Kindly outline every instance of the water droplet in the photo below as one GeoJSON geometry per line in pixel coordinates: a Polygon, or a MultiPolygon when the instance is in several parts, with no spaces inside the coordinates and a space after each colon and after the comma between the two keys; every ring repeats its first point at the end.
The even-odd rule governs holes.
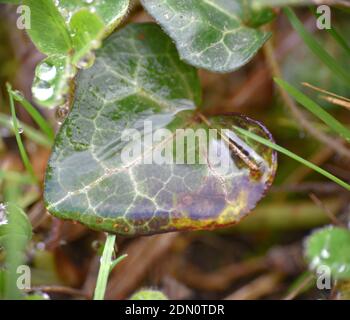
{"type": "Polygon", "coordinates": [[[24,100],[24,97],[22,93],[18,90],[13,90],[12,93],[17,100],[24,100]]]}
{"type": "Polygon", "coordinates": [[[22,129],[24,128],[20,127],[18,129],[18,133],[21,134],[22,134],[24,130],[22,129]]]}
{"type": "Polygon", "coordinates": [[[97,240],[94,240],[91,244],[91,246],[94,251],[98,251],[100,250],[102,245],[101,241],[97,240]]]}
{"type": "Polygon", "coordinates": [[[324,249],[321,251],[321,257],[324,259],[328,259],[330,256],[330,254],[328,250],[324,249]]]}
{"type": "Polygon", "coordinates": [[[343,273],[346,269],[346,265],[341,265],[338,269],[338,271],[339,273],[343,273]]]}
{"type": "Polygon", "coordinates": [[[46,101],[52,97],[54,93],[54,89],[53,88],[48,82],[44,81],[38,81],[38,82],[34,84],[32,88],[32,92],[35,98],[39,101],[46,101]]]}
{"type": "Polygon", "coordinates": [[[8,223],[6,211],[6,205],[2,203],[0,203],[0,225],[4,225],[8,223]]]}
{"type": "Polygon", "coordinates": [[[53,80],[56,76],[57,72],[57,70],[55,66],[50,64],[46,62],[42,62],[37,68],[37,72],[36,73],[38,78],[45,81],[49,81],[53,80]]]}
{"type": "Polygon", "coordinates": [[[80,69],[86,69],[92,66],[95,60],[95,54],[92,52],[90,52],[77,63],[77,67],[80,69]]]}
{"type": "Polygon", "coordinates": [[[56,118],[59,125],[61,125],[65,119],[69,112],[69,108],[68,103],[63,104],[65,105],[59,106],[56,110],[56,118]]]}
{"type": "Polygon", "coordinates": [[[92,40],[91,43],[92,48],[94,49],[98,49],[101,45],[101,41],[97,40],[92,40]]]}

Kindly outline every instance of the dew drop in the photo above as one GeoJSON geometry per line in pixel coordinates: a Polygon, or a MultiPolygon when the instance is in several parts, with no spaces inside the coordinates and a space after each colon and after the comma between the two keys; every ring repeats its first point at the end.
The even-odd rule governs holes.
{"type": "Polygon", "coordinates": [[[20,127],[18,129],[18,133],[21,134],[22,134],[24,130],[22,129],[24,128],[20,127]]]}
{"type": "Polygon", "coordinates": [[[21,100],[25,99],[24,98],[23,94],[18,90],[13,90],[12,93],[16,98],[16,99],[21,100]]]}
{"type": "Polygon", "coordinates": [[[344,264],[342,265],[338,268],[338,272],[341,273],[342,273],[346,270],[346,266],[344,264]]]}
{"type": "Polygon", "coordinates": [[[38,81],[38,82],[34,84],[32,88],[32,92],[35,98],[39,101],[46,101],[52,97],[54,93],[54,89],[53,88],[48,82],[44,81],[38,81]]]}
{"type": "Polygon", "coordinates": [[[8,223],[6,211],[6,205],[2,203],[0,203],[0,225],[6,225],[8,223]]]}
{"type": "Polygon", "coordinates": [[[97,40],[92,40],[91,43],[92,48],[94,49],[98,49],[101,45],[101,41],[97,40]]]}
{"type": "Polygon", "coordinates": [[[58,107],[57,106],[56,113],[56,118],[59,125],[61,125],[63,123],[69,112],[69,106],[68,102],[64,104],[58,107]]]}
{"type": "Polygon", "coordinates": [[[330,254],[328,250],[324,249],[321,251],[321,257],[324,259],[328,259],[330,256],[330,254]]]}
{"type": "Polygon", "coordinates": [[[55,78],[57,74],[57,70],[55,66],[50,64],[46,62],[42,62],[37,68],[37,77],[42,80],[46,81],[50,81],[54,79],[55,78]]]}
{"type": "Polygon", "coordinates": [[[90,52],[77,63],[77,67],[80,69],[86,69],[92,66],[95,60],[95,54],[92,52],[90,52]]]}

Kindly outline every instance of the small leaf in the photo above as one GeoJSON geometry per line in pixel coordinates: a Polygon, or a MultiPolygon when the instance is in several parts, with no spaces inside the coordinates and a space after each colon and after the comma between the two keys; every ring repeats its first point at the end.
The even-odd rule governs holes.
{"type": "Polygon", "coordinates": [[[115,29],[127,12],[129,5],[129,0],[59,0],[56,5],[64,18],[69,28],[72,39],[74,52],[72,62],[79,67],[78,61],[88,54],[90,51],[100,47],[100,42],[115,29]]]}
{"type": "Polygon", "coordinates": [[[24,251],[32,235],[32,227],[27,216],[20,207],[12,203],[7,203],[6,206],[0,203],[0,246],[5,248],[6,254],[6,270],[4,274],[4,295],[5,299],[20,299],[22,295],[17,285],[18,274],[17,273],[17,267],[23,263],[24,259],[24,251]]]}
{"type": "Polygon", "coordinates": [[[0,245],[7,246],[11,246],[16,244],[15,240],[13,244],[6,240],[17,238],[17,245],[19,245],[18,240],[24,241],[25,243],[31,239],[32,233],[32,227],[29,221],[27,216],[21,208],[12,203],[5,204],[7,205],[0,204],[0,245]]]}
{"type": "Polygon", "coordinates": [[[269,38],[270,34],[259,30],[253,27],[267,22],[273,18],[273,13],[268,9],[264,9],[264,13],[251,11],[244,0],[166,0],[162,1],[156,0],[142,0],[142,4],[147,10],[161,25],[168,34],[173,38],[182,59],[194,66],[218,72],[227,72],[234,71],[250,61],[265,42],[269,38]]]}
{"type": "Polygon", "coordinates": [[[176,49],[169,38],[154,24],[133,24],[112,35],[106,42],[103,48],[97,51],[96,61],[93,67],[80,73],[77,79],[74,105],[71,112],[58,133],[47,170],[44,195],[47,208],[56,217],[78,221],[94,229],[126,235],[151,234],[179,230],[200,230],[226,226],[236,223],[250,211],[263,196],[271,184],[276,170],[276,154],[270,149],[234,132],[234,126],[244,127],[268,139],[272,139],[267,130],[257,122],[241,116],[221,116],[207,118],[200,112],[201,96],[199,79],[195,69],[180,61],[176,49]],[[163,147],[171,145],[175,146],[170,156],[183,156],[184,162],[148,163],[138,154],[127,162],[123,160],[122,151],[134,146],[134,141],[127,142],[122,137],[125,129],[139,130],[148,137],[158,131],[167,129],[170,135],[166,143],[155,142],[151,148],[143,141],[144,154],[162,153],[163,147]],[[187,129],[200,130],[207,135],[210,129],[227,129],[221,136],[211,137],[207,141],[192,144],[181,139],[183,135],[177,135],[177,130],[187,129]],[[226,171],[203,151],[209,146],[219,146],[226,171]],[[195,156],[195,162],[190,163],[191,153],[195,156]],[[145,123],[152,126],[151,130],[144,127],[145,123]],[[204,162],[197,161],[201,157],[204,162]]]}
{"type": "Polygon", "coordinates": [[[162,292],[157,290],[143,289],[134,294],[130,297],[130,300],[168,300],[168,297],[162,292]]]}
{"type": "Polygon", "coordinates": [[[52,0],[24,0],[23,4],[28,6],[31,10],[31,29],[28,29],[27,31],[36,47],[43,53],[47,55],[66,55],[71,48],[71,39],[64,20],[52,0]]]}
{"type": "Polygon", "coordinates": [[[330,268],[332,278],[337,279],[350,279],[350,234],[349,230],[344,229],[330,226],[317,231],[307,238],[305,248],[305,255],[307,260],[310,264],[311,269],[315,270],[320,266],[326,266],[330,268]]]}
{"type": "Polygon", "coordinates": [[[103,35],[104,29],[104,25],[101,19],[93,13],[86,9],[83,9],[74,14],[70,22],[70,27],[72,38],[73,46],[75,51],[74,54],[73,63],[78,64],[81,59],[88,54],[92,46],[97,47],[99,46],[99,41],[96,39],[101,39],[103,35]],[[94,46],[94,42],[96,43],[94,46]]]}

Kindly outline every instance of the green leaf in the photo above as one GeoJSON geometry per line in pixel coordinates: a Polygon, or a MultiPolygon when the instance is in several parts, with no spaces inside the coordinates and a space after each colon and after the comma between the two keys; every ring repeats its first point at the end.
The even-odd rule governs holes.
{"type": "Polygon", "coordinates": [[[47,55],[51,55],[55,54],[66,55],[71,48],[71,39],[64,20],[52,0],[24,0],[23,4],[28,6],[31,10],[31,29],[28,29],[27,31],[36,47],[43,53],[47,55]]]}
{"type": "Polygon", "coordinates": [[[263,32],[253,27],[270,20],[273,16],[272,11],[267,11],[263,14],[250,10],[245,0],[166,0],[162,1],[156,0],[142,0],[142,4],[147,10],[160,24],[169,35],[173,38],[182,59],[194,66],[218,72],[228,72],[236,70],[250,61],[265,42],[270,37],[269,33],[263,32]]]}
{"type": "Polygon", "coordinates": [[[104,30],[104,25],[101,19],[93,13],[92,13],[87,9],[83,9],[74,14],[70,22],[70,26],[72,37],[73,46],[75,51],[74,54],[73,63],[77,64],[92,48],[92,46],[95,42],[94,48],[100,46],[98,39],[102,38],[104,30]]]}
{"type": "Polygon", "coordinates": [[[21,0],[0,0],[0,3],[8,3],[15,4],[19,4],[23,1],[21,0]]]}
{"type": "Polygon", "coordinates": [[[16,245],[16,243],[9,243],[8,239],[17,238],[25,241],[26,242],[30,240],[32,235],[32,227],[27,215],[23,212],[24,211],[13,203],[9,203],[5,205],[0,203],[0,245],[9,246],[16,245]]]}
{"type": "Polygon", "coordinates": [[[300,91],[288,83],[281,79],[275,78],[275,82],[281,87],[289,94],[298,102],[311,112],[322,121],[330,128],[337,133],[350,142],[350,130],[344,126],[336,119],[315,102],[300,91]]]}
{"type": "Polygon", "coordinates": [[[101,40],[110,34],[115,29],[127,12],[129,5],[129,0],[61,0],[57,2],[57,7],[61,13],[69,27],[70,33],[72,38],[74,53],[72,61],[75,65],[85,56],[89,54],[90,51],[100,47],[101,40]]]}
{"type": "Polygon", "coordinates": [[[130,297],[130,300],[168,300],[168,298],[163,292],[156,290],[147,289],[143,289],[134,294],[130,297]]]}
{"type": "Polygon", "coordinates": [[[32,235],[32,228],[28,218],[21,208],[12,203],[7,203],[5,207],[2,203],[0,206],[0,246],[5,248],[6,256],[6,269],[4,275],[4,293],[5,299],[19,299],[22,297],[17,285],[18,274],[17,273],[17,267],[23,263],[24,259],[24,251],[32,235]]]}
{"type": "Polygon", "coordinates": [[[251,2],[251,6],[255,9],[257,10],[262,8],[271,7],[280,7],[290,5],[301,5],[314,4],[313,0],[250,0],[251,2]]]}
{"type": "Polygon", "coordinates": [[[36,73],[32,89],[34,98],[38,104],[44,107],[56,107],[65,102],[69,87],[69,82],[76,74],[76,68],[90,68],[94,61],[94,56],[92,51],[100,47],[101,41],[113,31],[127,12],[130,0],[55,0],[25,0],[25,4],[31,8],[32,27],[28,32],[32,40],[40,51],[50,56],[37,66],[36,73]],[[47,75],[51,75],[55,69],[55,78],[45,79],[47,75]]]}
{"type": "Polygon", "coordinates": [[[307,238],[305,248],[305,255],[307,260],[310,264],[310,268],[314,270],[321,266],[326,266],[330,268],[332,279],[350,279],[350,234],[349,230],[330,226],[317,231],[307,238]]]}
{"type": "Polygon", "coordinates": [[[181,62],[171,41],[156,24],[134,24],[111,36],[97,53],[96,62],[92,68],[81,72],[77,78],[75,99],[72,110],[58,134],[47,170],[44,195],[47,208],[56,217],[78,221],[94,229],[126,235],[150,234],[178,230],[212,229],[236,223],[252,209],[270,186],[276,169],[276,157],[272,150],[234,133],[232,129],[234,125],[242,126],[270,140],[270,134],[259,123],[241,116],[229,116],[204,118],[199,107],[201,102],[200,83],[195,69],[181,62]],[[157,142],[151,147],[147,141],[143,141],[145,159],[136,153],[128,162],[123,161],[122,151],[132,149],[137,141],[123,141],[122,136],[126,129],[140,130],[142,138],[149,139],[159,129],[169,129],[168,140],[157,142]],[[201,143],[184,140],[184,134],[178,134],[175,129],[200,129],[207,134],[209,129],[228,129],[221,135],[201,143]],[[168,145],[174,146],[173,155],[185,158],[183,164],[165,163],[146,164],[150,154],[161,154],[168,145]],[[220,152],[227,163],[226,172],[204,152],[206,144],[213,146],[221,143],[220,152]],[[195,160],[191,165],[191,150],[194,150],[195,160]]]}

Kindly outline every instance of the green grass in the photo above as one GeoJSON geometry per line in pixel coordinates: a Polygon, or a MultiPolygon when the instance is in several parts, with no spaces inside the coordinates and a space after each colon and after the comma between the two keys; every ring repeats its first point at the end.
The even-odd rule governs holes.
{"type": "Polygon", "coordinates": [[[55,135],[54,131],[48,122],[44,118],[37,109],[30,104],[23,96],[22,94],[17,91],[15,91],[11,90],[11,93],[14,99],[22,105],[30,115],[32,118],[37,124],[42,131],[47,137],[51,143],[53,143],[55,135]]]}
{"type": "MultiPolygon", "coordinates": [[[[48,138],[48,137],[40,132],[40,131],[33,128],[20,121],[17,118],[17,122],[19,126],[23,129],[23,135],[37,144],[42,146],[46,148],[51,148],[52,144],[52,143],[48,138]]],[[[5,114],[0,114],[0,126],[2,126],[15,133],[12,122],[12,117],[5,114]]]]}
{"type": "Polygon", "coordinates": [[[10,84],[7,84],[7,89],[9,96],[12,119],[14,131],[17,143],[21,158],[26,169],[32,178],[33,181],[37,182],[37,177],[36,177],[32,166],[30,162],[29,158],[22,141],[19,127],[15,109],[13,96],[11,93],[12,90],[10,84]]]}
{"type": "Polygon", "coordinates": [[[333,74],[337,76],[341,79],[350,87],[350,73],[346,70],[326,51],[323,48],[315,38],[316,37],[307,31],[302,23],[295,14],[292,9],[288,8],[284,8],[283,11],[289,20],[291,24],[305,43],[314,54],[333,72],[333,74]]]}
{"type": "Polygon", "coordinates": [[[336,119],[330,114],[326,111],[320,106],[296,88],[291,85],[278,77],[273,80],[289,94],[299,103],[305,107],[309,111],[312,113],[327,125],[332,130],[340,135],[347,140],[350,141],[350,130],[344,126],[336,119]]]}
{"type": "MultiPolygon", "coordinates": [[[[334,26],[332,24],[331,29],[326,29],[326,30],[333,38],[344,50],[350,57],[350,47],[347,42],[344,38],[334,26]]],[[[319,16],[316,11],[315,8],[311,7],[310,9],[312,13],[313,14],[314,14],[317,19],[319,16]]]]}
{"type": "Polygon", "coordinates": [[[279,152],[295,160],[308,167],[329,179],[341,186],[350,192],[350,184],[347,183],[335,176],[325,170],[310,162],[297,155],[290,151],[272,142],[253,133],[244,129],[234,126],[235,130],[245,136],[258,142],[279,152]]]}

